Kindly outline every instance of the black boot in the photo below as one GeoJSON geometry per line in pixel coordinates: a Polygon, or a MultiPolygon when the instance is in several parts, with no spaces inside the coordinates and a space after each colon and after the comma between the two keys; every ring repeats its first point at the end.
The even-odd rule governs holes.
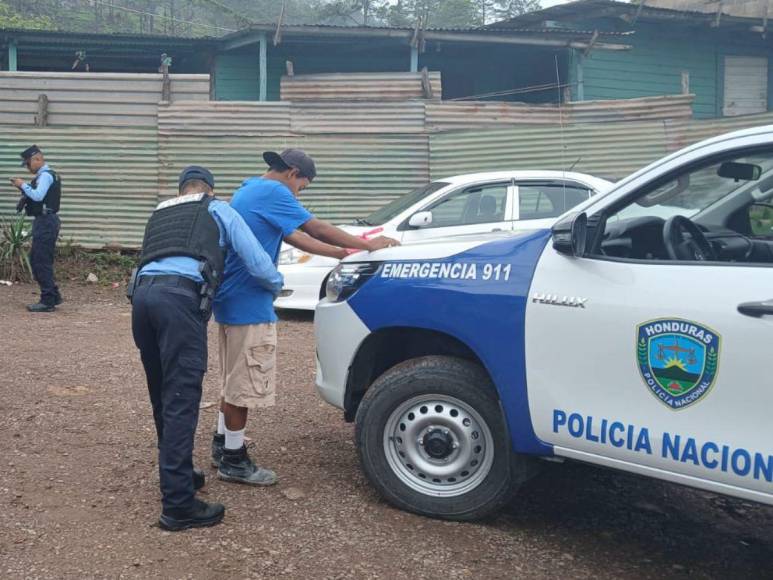
{"type": "Polygon", "coordinates": [[[223,434],[214,433],[212,442],[211,447],[211,464],[213,468],[218,468],[222,457],[225,443],[225,435],[223,434]]]}
{"type": "Polygon", "coordinates": [[[213,526],[221,522],[224,516],[225,508],[222,504],[216,503],[208,503],[195,498],[193,506],[189,508],[172,508],[164,509],[159,520],[159,526],[163,529],[169,531],[178,531],[190,528],[213,526]]]}
{"type": "Polygon", "coordinates": [[[257,466],[253,463],[248,454],[245,446],[243,446],[237,450],[224,449],[223,454],[218,471],[218,476],[220,480],[259,486],[268,486],[277,483],[277,476],[273,471],[257,466]]]}
{"type": "Polygon", "coordinates": [[[193,467],[193,482],[194,490],[198,491],[203,488],[206,482],[206,478],[204,472],[200,469],[193,467]]]}

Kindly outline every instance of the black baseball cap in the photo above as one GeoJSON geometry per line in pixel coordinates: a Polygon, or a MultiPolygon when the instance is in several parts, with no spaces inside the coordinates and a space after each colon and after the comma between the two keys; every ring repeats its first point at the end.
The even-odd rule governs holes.
{"type": "Polygon", "coordinates": [[[212,173],[204,167],[192,165],[185,168],[180,174],[178,182],[178,188],[181,190],[185,182],[196,179],[203,181],[208,184],[210,188],[214,189],[215,182],[212,173]]]}
{"type": "Polygon", "coordinates": [[[316,168],[313,159],[302,150],[289,148],[279,153],[271,151],[264,152],[263,157],[266,163],[271,167],[285,170],[293,168],[297,169],[302,177],[305,177],[311,181],[316,177],[316,168]]]}
{"type": "Polygon", "coordinates": [[[20,155],[22,159],[21,166],[26,166],[29,161],[31,157],[38,153],[43,153],[37,145],[32,145],[32,146],[24,150],[20,155]]]}

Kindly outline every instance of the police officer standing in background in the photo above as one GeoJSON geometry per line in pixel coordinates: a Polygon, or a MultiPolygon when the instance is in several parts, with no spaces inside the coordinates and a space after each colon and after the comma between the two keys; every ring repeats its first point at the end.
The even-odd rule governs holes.
{"type": "Polygon", "coordinates": [[[60,208],[61,190],[61,182],[59,176],[46,163],[42,152],[35,144],[21,153],[22,165],[35,176],[29,184],[20,178],[12,178],[11,183],[21,191],[22,196],[17,207],[17,212],[25,211],[27,216],[33,216],[32,237],[32,245],[30,259],[33,275],[40,287],[41,293],[39,302],[26,307],[31,312],[53,312],[56,306],[62,303],[62,298],[54,278],[54,266],[55,250],[60,228],[60,219],[57,214],[60,208]]]}
{"type": "Polygon", "coordinates": [[[193,468],[192,455],[204,374],[207,367],[207,324],[211,311],[211,304],[222,276],[227,250],[247,269],[257,285],[272,295],[277,296],[283,284],[281,276],[244,221],[228,204],[213,197],[214,177],[203,167],[189,166],[179,176],[179,195],[158,205],[147,224],[138,269],[129,284],[128,294],[132,303],[132,331],[145,370],[158,440],[160,482],[163,508],[159,523],[162,528],[171,531],[214,525],[222,520],[225,509],[221,504],[204,502],[195,498],[195,490],[204,485],[203,473],[193,468]]]}

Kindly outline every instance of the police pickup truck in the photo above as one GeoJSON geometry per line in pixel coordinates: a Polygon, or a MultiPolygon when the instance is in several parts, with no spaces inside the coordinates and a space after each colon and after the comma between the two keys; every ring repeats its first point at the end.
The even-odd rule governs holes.
{"type": "Polygon", "coordinates": [[[685,148],[627,177],[605,195],[594,197],[560,218],[552,228],[482,238],[439,241],[350,256],[332,273],[315,319],[318,359],[317,388],[322,397],[356,421],[356,440],[364,471],[381,494],[395,506],[425,515],[460,520],[480,518],[496,511],[544,459],[583,461],[773,505],[773,383],[769,366],[773,345],[773,125],[729,134],[685,148]]]}

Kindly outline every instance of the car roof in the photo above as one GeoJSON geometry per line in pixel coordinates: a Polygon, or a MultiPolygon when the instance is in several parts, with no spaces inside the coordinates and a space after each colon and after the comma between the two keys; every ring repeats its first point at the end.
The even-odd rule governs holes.
{"type": "Polygon", "coordinates": [[[454,185],[463,185],[492,180],[509,180],[513,179],[518,180],[551,179],[571,179],[589,183],[598,188],[604,186],[608,186],[613,183],[605,179],[582,173],[566,171],[546,170],[517,170],[513,171],[503,171],[470,173],[451,176],[436,180],[454,185]]]}

